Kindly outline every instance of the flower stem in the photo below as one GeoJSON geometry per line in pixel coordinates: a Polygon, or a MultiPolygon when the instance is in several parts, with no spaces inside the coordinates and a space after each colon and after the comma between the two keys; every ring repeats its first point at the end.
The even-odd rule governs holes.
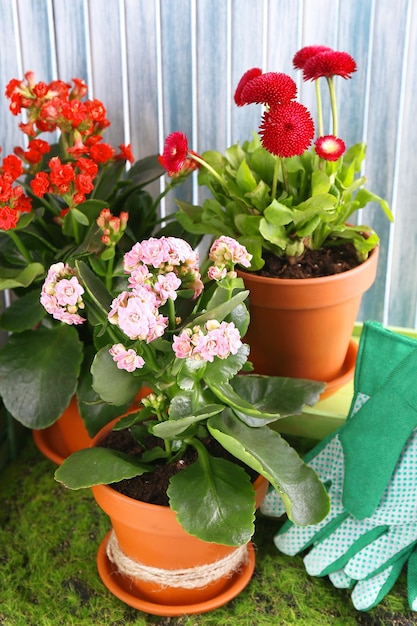
{"type": "Polygon", "coordinates": [[[191,160],[192,159],[204,167],[211,173],[227,192],[227,186],[222,178],[218,172],[207,162],[199,156],[198,155],[193,153],[189,153],[188,156],[191,160]]]}
{"type": "Polygon", "coordinates": [[[108,260],[107,264],[105,280],[106,287],[109,292],[112,293],[113,276],[114,262],[114,256],[108,260]]]}
{"type": "Polygon", "coordinates": [[[321,92],[320,87],[319,80],[318,78],[315,82],[316,99],[317,105],[318,127],[318,136],[323,136],[324,134],[323,114],[322,103],[321,92]]]}
{"type": "Polygon", "coordinates": [[[32,263],[32,260],[29,253],[27,249],[17,234],[14,230],[7,230],[3,232],[6,232],[12,240],[16,247],[23,257],[28,264],[32,263]]]}
{"type": "Polygon", "coordinates": [[[271,199],[275,199],[277,190],[278,178],[279,169],[280,165],[280,159],[276,158],[273,175],[273,179],[271,193],[271,199]]]}
{"type": "Polygon", "coordinates": [[[338,136],[338,120],[336,100],[336,93],[334,83],[333,76],[327,77],[327,81],[329,89],[330,98],[332,114],[333,124],[332,134],[336,137],[338,136]]]}
{"type": "Polygon", "coordinates": [[[172,298],[168,298],[167,305],[168,303],[168,310],[169,328],[170,330],[174,330],[176,325],[176,321],[175,308],[174,302],[172,298]]]}
{"type": "Polygon", "coordinates": [[[284,188],[288,196],[289,196],[289,184],[288,175],[283,158],[280,158],[278,162],[281,164],[281,168],[284,188]]]}

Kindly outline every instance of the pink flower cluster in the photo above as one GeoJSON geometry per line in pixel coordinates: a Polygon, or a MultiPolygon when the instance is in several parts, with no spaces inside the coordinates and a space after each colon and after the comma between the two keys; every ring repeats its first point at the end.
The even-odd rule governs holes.
{"type": "Polygon", "coordinates": [[[242,344],[239,332],[232,321],[229,323],[224,321],[220,323],[216,320],[210,320],[205,324],[204,331],[201,327],[197,326],[192,329],[188,328],[182,331],[180,335],[174,337],[173,344],[173,349],[177,358],[185,359],[190,358],[194,360],[209,362],[213,362],[215,357],[222,359],[226,359],[231,354],[236,354],[242,344]]]}
{"type": "Polygon", "coordinates": [[[239,264],[246,268],[250,267],[252,256],[243,245],[239,244],[235,239],[227,236],[222,236],[215,240],[210,249],[209,256],[214,265],[209,268],[208,273],[208,277],[213,280],[219,280],[223,278],[228,274],[230,276],[236,276],[234,269],[235,264],[239,264]]]}
{"type": "MultiPolygon", "coordinates": [[[[130,251],[125,254],[123,263],[125,272],[129,275],[129,289],[122,292],[114,299],[108,317],[110,322],[117,325],[129,339],[150,342],[162,336],[168,324],[168,318],[162,315],[159,309],[169,300],[176,300],[178,288],[193,289],[195,299],[199,296],[203,288],[198,265],[199,259],[198,255],[185,240],[171,237],[152,238],[136,243],[130,251]]],[[[127,350],[120,343],[112,348],[110,353],[120,369],[131,371],[144,365],[143,359],[137,355],[133,349],[127,350]]]]}
{"type": "Polygon", "coordinates": [[[40,301],[48,313],[58,320],[70,325],[78,325],[83,323],[87,320],[78,314],[78,310],[84,308],[84,303],[82,297],[84,289],[79,282],[76,271],[67,264],[60,262],[50,267],[46,278],[42,287],[40,301]]]}

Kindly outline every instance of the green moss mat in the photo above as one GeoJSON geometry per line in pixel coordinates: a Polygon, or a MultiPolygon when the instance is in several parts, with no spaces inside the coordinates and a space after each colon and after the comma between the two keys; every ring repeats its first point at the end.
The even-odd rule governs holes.
{"type": "Polygon", "coordinates": [[[109,593],[100,580],[96,568],[96,555],[99,544],[109,528],[108,520],[95,503],[90,491],[72,492],[64,489],[53,480],[54,465],[41,456],[30,439],[19,457],[0,473],[0,626],[145,626],[150,625],[177,626],[262,626],[270,624],[277,626],[352,626],[357,624],[373,626],[405,626],[417,623],[417,615],[409,610],[406,598],[406,583],[404,575],[383,603],[368,613],[356,612],[352,605],[348,591],[334,589],[329,580],[309,577],[305,572],[301,557],[289,558],[277,552],[271,539],[279,526],[276,521],[259,517],[254,541],[257,552],[256,568],[252,580],[243,592],[227,605],[207,614],[176,618],[149,616],[125,605],[109,593]]]}

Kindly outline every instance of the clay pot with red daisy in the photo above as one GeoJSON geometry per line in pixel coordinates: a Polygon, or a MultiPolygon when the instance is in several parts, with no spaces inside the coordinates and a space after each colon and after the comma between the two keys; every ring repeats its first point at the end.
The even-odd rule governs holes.
{"type": "Polygon", "coordinates": [[[355,213],[372,202],[378,202],[390,222],[393,217],[387,202],[366,188],[366,178],[361,171],[366,149],[364,142],[347,147],[339,134],[334,78],[350,79],[357,68],[355,60],[347,53],[333,50],[325,46],[307,46],[296,53],[293,59],[294,68],[302,70],[304,81],[315,81],[317,98],[317,125],[306,107],[296,100],[297,90],[294,80],[287,74],[253,68],[244,73],[235,90],[234,99],[238,107],[255,103],[265,105],[258,131],[250,140],[231,146],[224,154],[211,150],[198,155],[189,151],[187,138],[177,131],[168,136],[160,161],[171,175],[186,179],[185,163],[191,158],[199,167],[198,182],[212,194],[199,206],[177,201],[178,209],[174,216],[181,228],[194,235],[230,236],[242,243],[252,255],[251,266],[241,274],[250,293],[251,322],[247,338],[251,345],[251,358],[257,372],[264,374],[283,375],[321,380],[328,384],[325,394],[334,392],[354,375],[355,349],[351,336],[363,293],[371,287],[376,277],[379,237],[371,227],[356,222],[355,213]],[[320,81],[326,81],[332,114],[331,129],[324,128],[320,81]],[[323,319],[319,311],[321,304],[329,317],[323,319]],[[346,313],[342,302],[350,307],[346,313]]]}

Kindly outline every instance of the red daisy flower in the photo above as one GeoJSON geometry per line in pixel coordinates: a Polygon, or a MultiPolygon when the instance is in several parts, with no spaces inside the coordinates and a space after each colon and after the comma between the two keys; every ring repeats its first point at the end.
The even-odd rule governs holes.
{"type": "Polygon", "coordinates": [[[328,161],[337,161],[344,153],[346,148],[343,140],[333,135],[326,135],[318,138],[315,142],[315,147],[317,155],[322,158],[328,161]]]}
{"type": "Polygon", "coordinates": [[[244,88],[248,82],[253,80],[256,77],[262,75],[262,70],[259,68],[251,68],[244,73],[239,82],[235,91],[234,98],[235,103],[239,106],[242,106],[247,103],[241,99],[241,95],[244,88]]]}
{"type": "Polygon", "coordinates": [[[188,151],[188,141],[186,135],[181,132],[177,131],[167,136],[162,157],[162,166],[170,173],[178,173],[182,168],[187,157],[188,151]]]}
{"type": "Polygon", "coordinates": [[[352,56],[345,52],[331,51],[324,51],[312,56],[305,64],[303,71],[303,78],[305,81],[310,80],[316,80],[321,77],[328,78],[337,75],[345,79],[350,78],[352,73],[356,71],[357,67],[356,63],[352,56]]]}
{"type": "Polygon", "coordinates": [[[259,75],[245,84],[241,92],[240,100],[244,104],[249,104],[253,103],[262,104],[267,104],[270,108],[274,108],[282,104],[289,102],[295,98],[297,91],[296,84],[292,78],[284,73],[270,72],[259,75]]]}
{"type": "Polygon", "coordinates": [[[293,60],[293,65],[295,69],[303,69],[307,61],[312,57],[321,52],[328,51],[332,51],[332,49],[326,46],[320,45],[316,45],[312,46],[306,46],[301,49],[294,55],[293,60]]]}
{"type": "Polygon", "coordinates": [[[274,154],[281,157],[291,157],[297,155],[301,155],[310,145],[314,136],[314,123],[308,109],[303,105],[295,101],[291,101],[264,113],[260,128],[261,141],[265,149],[274,154]]]}

